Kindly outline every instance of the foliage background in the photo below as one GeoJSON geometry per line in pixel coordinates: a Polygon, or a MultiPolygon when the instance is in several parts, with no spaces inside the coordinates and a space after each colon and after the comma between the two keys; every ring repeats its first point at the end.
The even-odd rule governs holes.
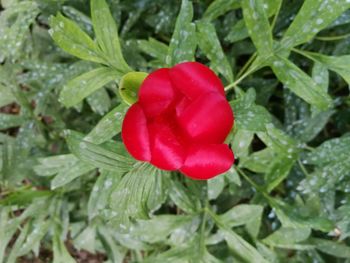
{"type": "MultiPolygon", "coordinates": [[[[350,136],[349,84],[350,80],[350,1],[346,0],[262,0],[179,1],[175,0],[91,0],[2,0],[0,22],[0,234],[0,262],[196,262],[350,262],[349,238],[350,234],[350,136]],[[238,160],[229,172],[206,182],[192,181],[179,174],[160,171],[145,164],[136,163],[124,150],[119,133],[127,105],[122,102],[118,89],[122,75],[132,71],[150,72],[155,69],[194,59],[208,65],[220,75],[227,88],[227,96],[235,113],[235,127],[228,139],[238,160]]],[[[132,81],[125,83],[125,96],[134,97],[132,81]]]]}

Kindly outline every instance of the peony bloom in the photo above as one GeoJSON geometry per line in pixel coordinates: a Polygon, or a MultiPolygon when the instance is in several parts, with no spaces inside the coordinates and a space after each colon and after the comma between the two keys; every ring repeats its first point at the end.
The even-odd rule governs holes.
{"type": "Polygon", "coordinates": [[[122,128],[122,139],[129,153],[137,160],[148,162],[161,169],[172,171],[179,170],[185,175],[194,179],[209,179],[228,170],[234,162],[234,156],[230,148],[224,142],[232,127],[234,122],[233,112],[225,97],[224,88],[219,78],[208,67],[196,62],[185,62],[170,68],[159,69],[149,74],[140,87],[138,101],[130,107],[125,117],[122,128]]]}

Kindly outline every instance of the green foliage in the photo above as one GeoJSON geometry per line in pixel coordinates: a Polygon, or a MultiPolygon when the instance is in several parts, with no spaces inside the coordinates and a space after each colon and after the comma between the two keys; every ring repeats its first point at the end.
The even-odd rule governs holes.
{"type": "Polygon", "coordinates": [[[2,0],[0,9],[0,262],[86,262],[86,254],[100,262],[189,262],[282,262],[349,262],[350,254],[350,135],[349,87],[350,81],[350,51],[349,46],[350,0],[299,0],[291,1],[273,0],[155,1],[133,0],[2,0]],[[229,171],[208,181],[191,180],[176,172],[163,171],[135,160],[127,153],[120,135],[123,120],[129,105],[136,101],[139,87],[149,72],[162,67],[169,67],[181,62],[195,60],[206,64],[222,78],[227,96],[235,115],[235,125],[226,141],[234,151],[236,163],[229,171]]]}

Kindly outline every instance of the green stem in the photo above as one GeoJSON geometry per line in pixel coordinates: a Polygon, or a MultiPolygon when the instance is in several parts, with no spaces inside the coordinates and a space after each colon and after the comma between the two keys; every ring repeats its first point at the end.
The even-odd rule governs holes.
{"type": "Polygon", "coordinates": [[[313,61],[315,62],[319,62],[319,61],[315,59],[315,58],[308,54],[308,52],[300,50],[301,49],[292,48],[292,51],[301,55],[308,58],[313,61]]]}
{"type": "Polygon", "coordinates": [[[306,177],[309,177],[309,173],[307,171],[305,167],[300,160],[299,158],[298,160],[298,164],[302,171],[306,177]]]}
{"type": "Polygon", "coordinates": [[[235,87],[249,75],[256,70],[256,66],[253,67],[248,70],[239,78],[234,82],[225,87],[224,90],[227,91],[234,87],[235,87]]]}
{"type": "Polygon", "coordinates": [[[345,39],[350,37],[350,33],[346,34],[337,36],[323,36],[315,37],[315,39],[322,41],[335,41],[345,39]]]}
{"type": "Polygon", "coordinates": [[[276,24],[277,19],[279,15],[282,5],[283,0],[281,0],[279,3],[279,5],[273,19],[271,26],[271,31],[272,33],[276,24]]]}
{"type": "Polygon", "coordinates": [[[239,168],[237,167],[236,169],[241,176],[254,188],[261,194],[269,201],[273,200],[272,199],[269,195],[263,188],[259,186],[247,175],[239,168]]]}
{"type": "Polygon", "coordinates": [[[249,66],[253,63],[257,56],[257,52],[254,52],[253,54],[248,60],[242,68],[237,75],[237,77],[238,79],[241,75],[242,77],[243,72],[244,74],[245,72],[249,66]]]}

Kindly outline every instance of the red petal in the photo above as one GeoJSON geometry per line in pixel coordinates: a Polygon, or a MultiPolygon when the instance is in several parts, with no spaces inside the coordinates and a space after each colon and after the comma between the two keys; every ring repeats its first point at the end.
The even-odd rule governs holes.
{"type": "Polygon", "coordinates": [[[188,155],[183,166],[180,170],[185,175],[194,179],[204,180],[209,179],[215,176],[223,173],[230,169],[234,162],[234,156],[231,150],[228,145],[222,144],[212,144],[210,145],[195,145],[191,147],[188,151],[188,155]]]}
{"type": "Polygon", "coordinates": [[[142,84],[139,93],[139,102],[145,112],[146,116],[150,117],[154,117],[161,114],[163,112],[168,109],[171,104],[175,99],[175,91],[172,86],[169,75],[169,69],[163,68],[150,73],[147,77],[142,84]]]}
{"type": "Polygon", "coordinates": [[[185,133],[192,141],[202,143],[223,143],[233,125],[234,118],[232,110],[226,98],[217,93],[212,92],[200,96],[187,107],[178,118],[179,124],[185,133]]]}
{"type": "Polygon", "coordinates": [[[185,62],[177,65],[170,69],[169,74],[174,87],[191,99],[194,99],[201,95],[210,91],[217,91],[221,94],[225,96],[224,87],[221,81],[215,74],[211,69],[204,65],[197,62],[185,62]]]}
{"type": "Polygon", "coordinates": [[[169,123],[161,122],[156,122],[149,125],[150,136],[151,140],[151,148],[152,158],[150,162],[154,165],[161,169],[168,170],[177,170],[183,165],[185,157],[185,151],[184,147],[180,141],[179,137],[175,135],[176,133],[170,125],[169,123]]]}
{"type": "Polygon", "coordinates": [[[147,126],[147,121],[144,113],[142,109],[138,103],[131,106],[125,116],[122,127],[122,139],[128,151],[135,159],[143,161],[150,161],[151,157],[150,145],[149,138],[149,134],[147,126]]]}

